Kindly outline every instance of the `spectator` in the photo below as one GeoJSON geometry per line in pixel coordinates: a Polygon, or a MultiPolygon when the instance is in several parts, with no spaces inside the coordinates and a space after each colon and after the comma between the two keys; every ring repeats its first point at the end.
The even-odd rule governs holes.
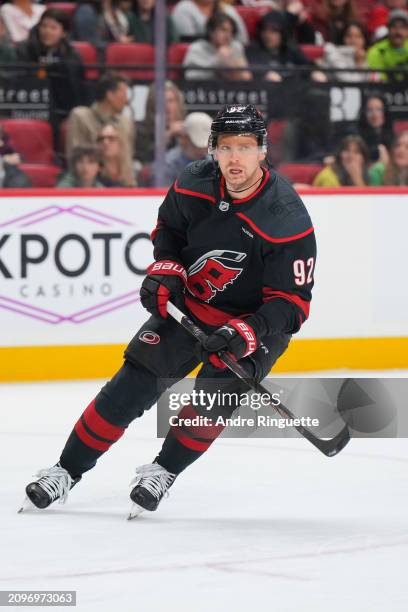
{"type": "Polygon", "coordinates": [[[388,162],[384,163],[380,161],[375,164],[371,167],[369,172],[370,178],[370,184],[374,186],[388,185],[401,186],[408,186],[408,131],[403,131],[397,136],[391,149],[391,154],[388,162]]]}
{"type": "Polygon", "coordinates": [[[369,185],[368,170],[368,165],[369,161],[367,148],[364,142],[359,136],[349,135],[342,139],[338,149],[333,163],[325,168],[318,174],[314,180],[313,185],[317,187],[364,186],[369,185]]]}
{"type": "Polygon", "coordinates": [[[309,17],[309,13],[302,1],[298,0],[289,0],[287,4],[284,13],[288,26],[288,30],[290,37],[294,39],[299,44],[316,44],[316,34],[314,28],[311,23],[309,17]]]}
{"type": "Polygon", "coordinates": [[[3,19],[10,37],[13,43],[19,43],[27,39],[30,31],[39,21],[41,16],[47,8],[44,5],[38,4],[30,0],[12,0],[12,2],[8,2],[2,5],[0,9],[0,14],[3,19]]]}
{"type": "Polygon", "coordinates": [[[103,48],[109,40],[109,34],[103,16],[103,0],[79,0],[78,4],[72,19],[72,30],[73,40],[89,42],[99,49],[103,48]]]}
{"type": "Polygon", "coordinates": [[[374,42],[388,35],[388,29],[387,25],[390,11],[397,9],[406,9],[407,5],[407,0],[384,0],[384,2],[380,2],[374,5],[369,12],[366,21],[367,29],[372,41],[374,42]]]}
{"type": "MultiPolygon", "coordinates": [[[[184,129],[179,139],[179,144],[166,153],[165,164],[165,185],[168,186],[174,182],[181,171],[190,163],[203,158],[207,155],[208,149],[208,139],[212,120],[210,116],[205,113],[197,112],[188,114],[184,121],[184,129]]],[[[154,174],[154,163],[153,165],[153,176],[154,174]]]]}
{"type": "Polygon", "coordinates": [[[393,139],[393,135],[392,126],[385,101],[380,95],[370,95],[362,106],[357,126],[358,134],[362,137],[368,148],[370,162],[375,162],[379,160],[386,163],[388,156],[387,150],[390,149],[393,139]]]}
{"type": "MultiPolygon", "coordinates": [[[[176,85],[168,80],[165,85],[166,134],[166,149],[174,148],[178,143],[178,139],[183,130],[183,120],[185,116],[185,111],[183,95],[176,85]]],[[[136,158],[144,164],[150,163],[154,160],[155,152],[155,118],[156,112],[155,87],[153,83],[149,89],[146,104],[146,110],[144,120],[137,123],[137,128],[138,140],[144,144],[136,153],[136,158]]]]}
{"type": "Polygon", "coordinates": [[[230,80],[251,80],[251,74],[248,70],[243,45],[236,38],[237,31],[235,23],[226,13],[216,13],[207,21],[207,38],[196,41],[190,45],[183,62],[184,67],[205,68],[209,70],[187,70],[184,74],[186,79],[214,80],[218,78],[230,80]],[[237,68],[237,70],[226,71],[222,68],[237,68]]]}
{"type": "MultiPolygon", "coordinates": [[[[293,66],[313,66],[312,62],[307,58],[301,50],[289,42],[288,37],[287,21],[283,13],[276,11],[271,11],[261,18],[258,23],[257,38],[258,42],[249,46],[246,52],[247,58],[250,65],[263,65],[265,69],[261,72],[254,73],[254,78],[260,78],[270,81],[279,82],[286,78],[293,76],[293,66]]],[[[310,74],[316,80],[326,80],[320,71],[315,71],[310,74]]]]}
{"type": "Polygon", "coordinates": [[[122,137],[116,125],[108,123],[101,128],[97,137],[97,143],[101,166],[99,178],[103,185],[107,187],[136,187],[135,175],[132,163],[132,159],[124,144],[122,137]]]}
{"type": "Polygon", "coordinates": [[[10,143],[9,135],[4,130],[3,126],[0,125],[0,188],[22,188],[31,187],[31,182],[29,178],[17,165],[21,162],[20,155],[15,150],[10,143]]]}
{"type": "Polygon", "coordinates": [[[71,157],[73,148],[77,146],[96,144],[97,137],[101,128],[106,124],[111,123],[119,130],[126,149],[126,156],[132,156],[134,146],[134,127],[132,118],[123,112],[128,102],[128,80],[123,76],[110,73],[103,76],[98,82],[96,89],[96,100],[90,107],[82,106],[73,109],[68,119],[66,142],[66,154],[67,158],[71,157]]]}
{"type": "Polygon", "coordinates": [[[93,146],[80,146],[73,149],[71,157],[69,161],[69,166],[70,170],[58,180],[57,188],[103,188],[104,184],[99,180],[98,175],[100,168],[98,153],[97,148],[93,146]]]}
{"type": "Polygon", "coordinates": [[[206,24],[208,20],[218,12],[222,12],[229,16],[234,22],[236,26],[237,38],[244,45],[248,44],[249,39],[245,24],[240,16],[234,7],[218,0],[180,0],[176,5],[172,14],[173,21],[176,25],[177,31],[181,39],[188,42],[191,42],[203,37],[206,32],[206,24]]]}
{"type": "MultiPolygon", "coordinates": [[[[369,67],[373,69],[384,70],[395,69],[401,67],[408,69],[408,12],[404,10],[396,9],[389,14],[388,26],[389,32],[387,37],[371,46],[368,51],[367,58],[369,67]]],[[[406,80],[407,73],[393,73],[389,75],[383,73],[381,78],[384,80],[406,80]]]]}
{"type": "Polygon", "coordinates": [[[130,22],[128,17],[121,7],[121,0],[102,0],[103,17],[108,36],[107,37],[109,42],[129,43],[134,40],[130,31],[130,22]]]}
{"type": "MultiPolygon", "coordinates": [[[[155,44],[154,23],[154,16],[156,0],[132,0],[127,0],[129,5],[128,16],[130,24],[130,30],[134,41],[140,43],[155,44]]],[[[166,15],[166,44],[176,43],[178,38],[174,24],[170,15],[166,15]]]]}
{"type": "MultiPolygon", "coordinates": [[[[4,21],[0,14],[0,63],[2,64],[15,63],[16,59],[16,55],[14,47],[11,43],[8,33],[5,26],[4,21]]],[[[6,74],[8,73],[7,67],[5,70],[6,74]]]]}
{"type": "Polygon", "coordinates": [[[335,45],[329,42],[324,45],[324,57],[320,64],[324,68],[338,68],[343,71],[332,73],[328,77],[339,81],[354,82],[368,81],[372,78],[369,72],[347,72],[346,68],[356,69],[360,68],[367,69],[366,51],[368,42],[367,34],[362,23],[352,21],[346,24],[340,36],[340,45],[335,45]]]}
{"type": "Polygon", "coordinates": [[[314,5],[311,15],[311,22],[315,30],[320,33],[321,41],[317,40],[318,44],[322,44],[324,41],[331,42],[336,45],[341,43],[341,35],[346,25],[350,22],[355,21],[359,21],[359,15],[357,9],[355,8],[353,0],[319,0],[314,5]]]}
{"type": "Polygon", "coordinates": [[[35,63],[41,65],[36,76],[48,78],[53,104],[58,120],[63,119],[73,107],[81,103],[83,98],[84,69],[80,56],[68,41],[69,25],[69,17],[65,12],[58,9],[47,9],[42,15],[38,24],[31,30],[28,40],[19,44],[16,49],[18,61],[29,63],[35,63]]]}

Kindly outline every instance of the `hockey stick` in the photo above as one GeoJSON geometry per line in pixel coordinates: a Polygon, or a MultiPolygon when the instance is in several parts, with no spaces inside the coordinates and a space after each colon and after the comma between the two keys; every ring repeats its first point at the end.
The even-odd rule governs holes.
{"type": "MultiPolygon", "coordinates": [[[[347,425],[333,438],[328,440],[324,440],[319,438],[309,430],[302,425],[294,425],[298,432],[324,454],[329,457],[335,456],[345,447],[350,440],[350,434],[347,425]]],[[[254,378],[250,377],[243,366],[235,361],[224,352],[220,352],[219,356],[223,363],[239,378],[245,381],[247,385],[257,392],[268,395],[272,399],[271,393],[261,384],[257,382],[254,378]]],[[[167,312],[188,332],[201,344],[206,340],[207,336],[192,320],[169,301],[167,304],[167,312]]],[[[272,406],[281,416],[291,419],[296,419],[296,416],[286,407],[282,403],[278,406],[272,401],[272,406]]]]}

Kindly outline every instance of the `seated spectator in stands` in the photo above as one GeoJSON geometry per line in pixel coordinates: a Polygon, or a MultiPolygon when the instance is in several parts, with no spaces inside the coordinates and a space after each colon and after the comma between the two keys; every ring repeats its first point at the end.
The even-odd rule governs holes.
{"type": "Polygon", "coordinates": [[[288,24],[288,31],[291,38],[299,44],[309,44],[314,45],[316,42],[316,34],[313,25],[312,26],[309,16],[309,12],[301,0],[290,0],[286,5],[286,9],[283,11],[288,24]]]}
{"type": "MultiPolygon", "coordinates": [[[[178,139],[183,130],[183,122],[185,115],[185,110],[183,94],[173,82],[167,81],[165,85],[166,139],[166,148],[169,149],[178,145],[178,139]]],[[[135,157],[144,164],[153,162],[155,155],[155,117],[156,113],[155,90],[154,83],[150,87],[146,102],[145,117],[143,121],[137,122],[136,127],[139,142],[144,144],[135,153],[135,157]]]]}
{"type": "MultiPolygon", "coordinates": [[[[156,0],[128,0],[122,0],[123,11],[127,5],[126,13],[130,24],[130,32],[134,41],[140,43],[155,44],[154,21],[154,17],[156,0]]],[[[166,19],[166,45],[177,42],[178,38],[175,26],[171,16],[167,14],[166,19]]]]}
{"type": "Polygon", "coordinates": [[[236,38],[237,32],[235,22],[227,15],[223,13],[216,13],[207,21],[207,38],[191,43],[183,61],[183,67],[208,68],[208,70],[186,70],[185,79],[212,80],[219,78],[230,80],[250,80],[252,77],[250,72],[246,70],[247,66],[243,45],[236,38]],[[225,68],[237,68],[237,70],[222,70],[225,68]]]}
{"type": "Polygon", "coordinates": [[[73,149],[71,158],[69,160],[69,172],[65,173],[58,181],[57,188],[103,188],[104,184],[99,180],[98,176],[100,168],[98,152],[96,147],[92,146],[80,146],[73,149]]]}
{"type": "Polygon", "coordinates": [[[368,170],[369,161],[367,148],[364,142],[359,136],[349,135],[342,140],[339,146],[333,163],[322,170],[316,177],[312,186],[320,187],[361,186],[369,185],[368,170]]]}
{"type": "Polygon", "coordinates": [[[100,129],[97,138],[97,143],[101,168],[99,175],[99,180],[107,187],[136,187],[135,173],[133,168],[132,159],[128,152],[117,126],[108,123],[100,129]]]}
{"type": "MultiPolygon", "coordinates": [[[[208,137],[212,121],[211,117],[205,113],[199,112],[193,112],[186,116],[183,124],[185,128],[179,139],[179,144],[166,153],[165,162],[165,186],[171,185],[176,179],[180,173],[189,163],[206,157],[208,150],[208,137]]],[[[153,179],[155,170],[153,163],[151,175],[151,179],[153,179]]]]}
{"type": "MultiPolygon", "coordinates": [[[[389,14],[388,26],[389,32],[387,37],[370,47],[367,54],[367,60],[369,67],[373,69],[384,70],[395,69],[401,67],[408,69],[408,12],[404,10],[396,9],[389,14]]],[[[384,80],[407,80],[407,73],[394,73],[384,74],[380,77],[384,80]]]]}
{"type": "Polygon", "coordinates": [[[41,16],[46,9],[46,6],[36,3],[31,0],[12,0],[12,2],[7,2],[0,7],[0,14],[3,19],[12,42],[17,43],[21,42],[27,39],[30,31],[39,21],[41,16]]]}
{"type": "MultiPolygon", "coordinates": [[[[261,18],[257,27],[258,34],[257,38],[258,42],[254,43],[247,48],[246,53],[249,65],[264,65],[264,70],[260,72],[254,72],[254,79],[263,79],[276,82],[280,82],[286,78],[293,76],[293,72],[292,68],[295,66],[309,66],[312,68],[314,65],[297,46],[289,42],[288,37],[287,21],[284,14],[278,11],[271,11],[261,18]]],[[[328,79],[319,71],[315,71],[309,70],[306,74],[315,80],[324,81],[328,79]]]]}
{"type": "Polygon", "coordinates": [[[181,40],[191,42],[203,37],[206,33],[206,27],[207,21],[217,13],[222,12],[229,16],[234,22],[236,26],[236,39],[245,45],[249,42],[248,32],[242,19],[234,7],[219,0],[180,0],[176,5],[172,13],[172,17],[178,33],[181,40]]]}
{"type": "Polygon", "coordinates": [[[10,143],[9,135],[5,132],[4,128],[0,124],[0,188],[22,188],[31,187],[31,182],[29,178],[18,166],[21,161],[20,155],[15,150],[10,143]]]}
{"type": "Polygon", "coordinates": [[[367,34],[362,24],[358,22],[349,22],[345,27],[340,37],[340,45],[335,45],[329,42],[324,45],[324,58],[318,64],[325,68],[339,68],[343,72],[328,73],[328,78],[339,81],[356,82],[367,81],[371,79],[371,72],[347,72],[346,68],[356,69],[360,68],[367,69],[366,51],[368,43],[367,34]]]}
{"type": "Polygon", "coordinates": [[[383,185],[390,186],[408,186],[408,131],[402,131],[395,139],[390,155],[388,162],[384,163],[380,161],[373,165],[369,170],[370,184],[374,186],[379,186],[383,185]]]}
{"type": "MultiPolygon", "coordinates": [[[[15,63],[16,59],[16,55],[14,47],[10,40],[7,30],[5,26],[4,21],[0,15],[0,63],[4,64],[11,63],[15,63]]],[[[8,69],[4,68],[5,73],[8,74],[8,69]]]]}
{"type": "Polygon", "coordinates": [[[16,50],[18,60],[25,63],[36,63],[40,65],[36,75],[41,78],[47,78],[50,87],[56,119],[62,120],[72,108],[83,101],[84,68],[80,56],[68,41],[69,25],[69,18],[66,12],[56,9],[47,9],[42,15],[38,24],[31,30],[28,40],[19,44],[16,50]]]}
{"type": "Polygon", "coordinates": [[[82,106],[73,109],[68,118],[66,141],[66,158],[70,157],[74,147],[79,146],[96,144],[98,134],[103,126],[110,123],[117,127],[125,144],[126,154],[132,156],[134,147],[134,124],[132,118],[123,112],[128,103],[128,82],[125,76],[108,72],[98,81],[95,92],[96,100],[90,107],[82,106]]]}
{"type": "Polygon", "coordinates": [[[323,44],[323,42],[331,42],[336,45],[341,43],[341,35],[348,22],[360,21],[359,17],[359,13],[354,4],[354,0],[318,0],[312,5],[311,16],[311,22],[314,28],[320,34],[319,38],[322,40],[316,40],[317,44],[323,44]]]}
{"type": "Polygon", "coordinates": [[[372,7],[369,12],[366,21],[367,30],[371,41],[374,42],[384,38],[388,33],[388,29],[387,25],[390,11],[397,9],[401,9],[403,10],[407,8],[407,0],[384,0],[383,2],[379,2],[372,7]]]}
{"type": "Polygon", "coordinates": [[[128,16],[122,9],[120,0],[102,0],[103,17],[105,26],[108,34],[108,42],[128,43],[133,42],[133,37],[130,30],[130,22],[128,16]]]}
{"type": "Polygon", "coordinates": [[[361,108],[357,128],[358,135],[362,137],[368,148],[370,162],[374,162],[379,161],[386,162],[388,157],[387,151],[391,146],[394,137],[392,127],[391,121],[385,101],[380,95],[370,95],[365,101],[361,108]]]}
{"type": "Polygon", "coordinates": [[[103,0],[78,0],[77,7],[73,15],[72,22],[72,38],[76,41],[84,41],[90,43],[99,49],[104,48],[109,40],[109,34],[103,16],[103,0]]]}

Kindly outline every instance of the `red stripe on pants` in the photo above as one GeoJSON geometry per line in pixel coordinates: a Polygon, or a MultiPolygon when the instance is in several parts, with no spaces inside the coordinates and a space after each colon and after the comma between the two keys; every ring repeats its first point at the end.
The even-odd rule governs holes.
{"type": "Polygon", "coordinates": [[[82,420],[78,420],[75,426],[75,431],[82,442],[86,445],[92,448],[102,452],[108,450],[113,442],[103,442],[94,438],[87,433],[81,421],[82,420]]]}
{"type": "Polygon", "coordinates": [[[95,398],[84,411],[83,416],[87,426],[93,433],[100,437],[105,438],[113,442],[117,441],[122,436],[125,431],[124,428],[113,425],[99,415],[95,408],[95,398]]]}

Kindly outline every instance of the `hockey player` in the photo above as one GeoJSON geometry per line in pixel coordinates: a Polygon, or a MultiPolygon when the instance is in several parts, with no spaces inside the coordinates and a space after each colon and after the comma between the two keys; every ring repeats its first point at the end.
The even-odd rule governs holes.
{"type": "MultiPolygon", "coordinates": [[[[125,431],[129,424],[153,405],[167,387],[169,379],[179,381],[203,360],[203,366],[196,379],[195,388],[241,393],[247,386],[224,367],[218,353],[226,351],[243,365],[251,376],[261,381],[288,346],[292,334],[298,331],[309,314],[316,250],[312,223],[300,198],[287,181],[263,163],[266,156],[266,130],[263,118],[254,106],[225,106],[213,121],[209,138],[209,153],[214,157],[188,165],[168,192],[159,210],[157,226],[152,234],[155,262],[149,267],[140,291],[141,301],[151,316],[126,347],[124,364],[87,407],[75,425],[55,466],[38,473],[38,479],[26,486],[26,495],[36,507],[45,508],[56,500],[65,501],[69,491],[125,431]],[[206,344],[198,350],[194,339],[167,314],[166,306],[169,299],[188,312],[189,316],[209,334],[206,344]]],[[[221,432],[222,427],[171,427],[154,462],[138,468],[130,496],[133,502],[132,516],[143,510],[154,510],[179,474],[205,452],[221,432]]],[[[197,416],[201,410],[190,406],[184,407],[179,416],[197,416]]],[[[229,416],[237,406],[227,407],[216,406],[217,413],[229,416]]]]}

